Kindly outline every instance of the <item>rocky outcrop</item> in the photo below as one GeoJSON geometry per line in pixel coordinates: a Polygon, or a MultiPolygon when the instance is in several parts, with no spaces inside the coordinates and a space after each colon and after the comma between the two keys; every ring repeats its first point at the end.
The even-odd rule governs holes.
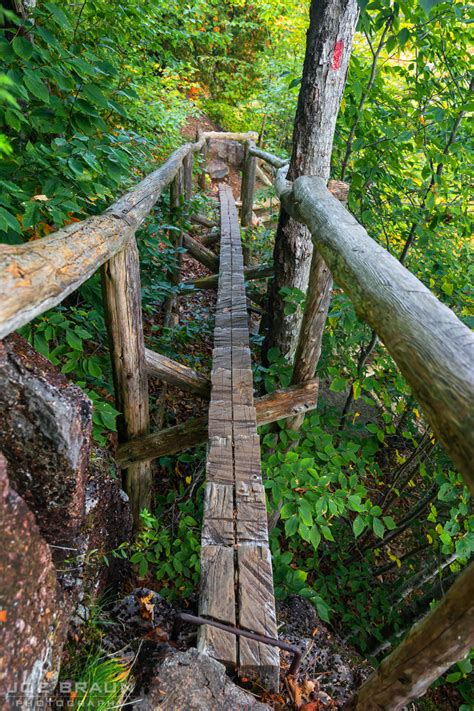
{"type": "Polygon", "coordinates": [[[236,711],[270,711],[271,707],[256,700],[254,696],[235,685],[226,674],[225,667],[214,659],[193,649],[183,652],[177,652],[165,658],[155,671],[155,675],[148,694],[134,707],[142,711],[174,711],[178,709],[191,709],[195,711],[222,711],[227,708],[236,711]]]}
{"type": "Polygon", "coordinates": [[[206,169],[209,175],[212,180],[223,180],[229,173],[229,168],[225,162],[215,159],[206,164],[206,169]]]}
{"type": "MultiPolygon", "coordinates": [[[[12,487],[20,494],[34,513],[41,532],[47,542],[56,546],[71,547],[85,519],[85,500],[86,480],[89,460],[92,417],[92,407],[89,398],[76,386],[68,382],[55,366],[33,350],[28,342],[14,334],[0,343],[0,409],[2,424],[0,431],[0,448],[9,463],[9,476],[12,487]]],[[[59,552],[54,558],[64,558],[59,552]]]]}
{"type": "Polygon", "coordinates": [[[0,559],[1,596],[0,605],[0,696],[2,709],[32,708],[41,688],[54,688],[55,675],[66,630],[67,611],[61,603],[59,586],[49,547],[42,538],[34,516],[20,496],[10,488],[5,460],[0,454],[0,525],[2,545],[2,555],[0,559]]]}
{"type": "Polygon", "coordinates": [[[244,155],[244,148],[241,142],[230,140],[224,140],[210,139],[208,143],[208,148],[207,153],[208,159],[220,161],[237,170],[241,169],[243,165],[244,155]]]}
{"type": "Polygon", "coordinates": [[[27,709],[34,709],[41,704],[37,693],[48,694],[56,682],[62,649],[72,617],[78,607],[84,609],[106,587],[118,581],[127,562],[113,556],[112,551],[131,536],[131,517],[127,497],[121,489],[115,466],[107,452],[91,449],[91,401],[79,388],[68,382],[55,366],[38,354],[21,337],[13,336],[0,343],[0,448],[7,462],[8,475],[4,464],[1,478],[3,514],[0,518],[0,537],[6,542],[7,554],[0,563],[2,584],[1,619],[2,649],[6,650],[2,666],[7,671],[2,681],[2,690],[21,689],[28,694],[27,709]]]}

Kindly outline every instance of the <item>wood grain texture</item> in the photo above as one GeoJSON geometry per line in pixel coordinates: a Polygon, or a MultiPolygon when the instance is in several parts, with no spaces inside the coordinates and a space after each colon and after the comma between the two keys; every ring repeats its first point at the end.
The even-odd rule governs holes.
{"type": "MultiPolygon", "coordinates": [[[[273,273],[273,265],[260,265],[253,267],[249,267],[244,270],[244,279],[247,281],[270,277],[273,273]]],[[[215,289],[218,285],[218,274],[214,274],[210,276],[187,280],[183,281],[183,284],[190,285],[200,289],[215,289]]]]}
{"type": "Polygon", "coordinates": [[[203,132],[202,136],[206,139],[212,139],[231,140],[242,141],[251,140],[256,141],[258,138],[258,133],[253,131],[240,133],[236,132],[229,132],[207,131],[208,132],[203,132]]]}
{"type": "MultiPolygon", "coordinates": [[[[208,426],[209,437],[202,542],[205,557],[204,566],[208,566],[207,551],[210,546],[221,546],[234,556],[232,578],[239,626],[248,629],[261,629],[274,638],[277,634],[275,616],[272,576],[268,537],[265,494],[261,478],[259,439],[256,432],[257,423],[253,397],[253,384],[241,241],[236,209],[230,187],[220,185],[219,190],[221,213],[221,244],[214,338],[213,365],[208,426]],[[243,545],[256,550],[258,571],[255,577],[253,561],[244,555],[241,571],[239,548],[243,545]]],[[[278,687],[279,658],[273,649],[250,640],[236,638],[236,663],[240,674],[255,676],[272,690],[278,687]]],[[[221,619],[227,614],[231,623],[230,610],[222,611],[222,590],[213,584],[204,591],[201,606],[213,619],[221,619]]],[[[202,637],[211,654],[225,663],[229,655],[225,633],[205,630],[202,637]],[[210,633],[213,637],[211,644],[208,640],[210,633]]]]}
{"type": "MultiPolygon", "coordinates": [[[[200,615],[212,618],[218,621],[235,625],[234,550],[232,546],[210,545],[204,545],[201,550],[201,575],[199,609],[200,615]]],[[[209,655],[227,665],[235,666],[237,662],[237,642],[235,636],[209,626],[200,626],[198,633],[198,650],[209,655]]]]}
{"type": "Polygon", "coordinates": [[[460,575],[435,608],[428,613],[425,618],[415,625],[394,652],[384,659],[378,668],[360,688],[344,708],[348,711],[399,711],[407,706],[410,702],[424,694],[433,682],[456,662],[464,658],[474,645],[474,562],[460,575]]]}
{"type": "Polygon", "coordinates": [[[257,148],[252,144],[249,149],[250,154],[263,160],[278,169],[289,164],[289,159],[285,160],[267,152],[257,148]]]}
{"type": "Polygon", "coordinates": [[[145,357],[146,369],[149,377],[156,377],[182,390],[196,394],[204,398],[208,398],[210,393],[210,379],[199,373],[193,369],[169,358],[152,350],[145,348],[145,357]]]}
{"type": "MultiPolygon", "coordinates": [[[[127,247],[108,261],[102,269],[102,282],[104,305],[109,341],[114,383],[116,406],[120,413],[117,422],[119,441],[124,442],[138,436],[145,435],[149,432],[149,409],[148,390],[143,333],[139,260],[138,251],[133,237],[127,247]]],[[[151,508],[152,475],[150,462],[144,461],[128,466],[124,474],[124,489],[129,496],[135,528],[139,528],[140,512],[143,508],[151,508]]]]}
{"type": "MultiPolygon", "coordinates": [[[[202,417],[192,419],[180,424],[143,437],[136,438],[118,446],[116,458],[120,466],[128,466],[132,463],[144,460],[151,460],[162,456],[169,455],[197,446],[206,442],[208,430],[208,418],[202,417]]],[[[313,382],[276,391],[268,395],[255,399],[255,406],[257,418],[257,425],[267,424],[317,408],[318,379],[313,382]]]]}
{"type": "Polygon", "coordinates": [[[193,191],[193,152],[189,151],[183,159],[182,165],[183,165],[184,196],[186,201],[190,201],[192,197],[193,191]]]}

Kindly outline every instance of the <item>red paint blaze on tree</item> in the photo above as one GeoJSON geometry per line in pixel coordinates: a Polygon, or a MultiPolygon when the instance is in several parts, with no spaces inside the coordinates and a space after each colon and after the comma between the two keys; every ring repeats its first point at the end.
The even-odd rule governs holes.
{"type": "Polygon", "coordinates": [[[342,40],[338,40],[335,45],[333,56],[332,65],[332,69],[336,70],[340,68],[342,62],[342,58],[344,43],[342,40]]]}

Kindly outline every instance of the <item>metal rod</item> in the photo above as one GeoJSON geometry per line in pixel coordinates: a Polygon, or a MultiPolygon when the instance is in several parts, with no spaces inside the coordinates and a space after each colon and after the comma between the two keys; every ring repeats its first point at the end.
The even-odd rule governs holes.
{"type": "Polygon", "coordinates": [[[183,624],[187,622],[196,626],[209,625],[235,635],[244,637],[261,643],[280,648],[293,654],[293,658],[290,666],[285,676],[295,676],[301,662],[302,654],[301,650],[297,647],[286,642],[239,628],[235,626],[229,625],[199,616],[192,615],[188,613],[177,613],[174,618],[173,626],[171,636],[171,640],[176,640],[183,624]]]}

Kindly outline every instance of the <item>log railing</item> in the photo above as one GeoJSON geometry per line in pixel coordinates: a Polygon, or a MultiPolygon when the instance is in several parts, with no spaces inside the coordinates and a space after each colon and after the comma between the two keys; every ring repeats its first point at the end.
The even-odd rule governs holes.
{"type": "MultiPolygon", "coordinates": [[[[38,241],[18,246],[0,245],[0,339],[62,301],[102,266],[102,279],[117,406],[120,411],[118,460],[126,470],[124,482],[129,493],[136,523],[140,509],[150,503],[151,479],[150,460],[205,441],[207,434],[206,418],[200,418],[151,435],[149,431],[147,376],[152,375],[208,398],[210,380],[192,370],[145,349],[142,326],[139,268],[135,232],[164,191],[181,171],[185,198],[192,196],[192,163],[195,152],[205,152],[209,138],[227,138],[246,142],[242,187],[241,223],[245,226],[251,222],[257,158],[275,168],[275,189],[284,210],[309,227],[315,245],[330,268],[334,278],[351,299],[358,315],[372,326],[389,351],[420,402],[432,429],[461,473],[470,491],[474,493],[474,414],[474,376],[473,372],[474,338],[469,329],[414,276],[373,239],[333,195],[320,177],[300,177],[291,184],[286,180],[287,162],[255,147],[255,134],[220,134],[201,133],[197,142],[180,147],[165,163],[102,214],[67,227],[38,241]]],[[[434,610],[417,626],[362,687],[348,706],[352,709],[399,709],[421,694],[474,643],[473,563],[434,610]],[[422,666],[413,662],[416,654],[422,666]]],[[[316,385],[309,383],[255,401],[258,424],[272,421],[315,406],[317,398],[316,385]],[[260,415],[267,408],[272,414],[260,415]]],[[[190,252],[214,269],[216,262],[185,234],[183,238],[190,252]]],[[[194,282],[196,287],[213,288],[217,283],[216,275],[194,282]]],[[[271,267],[256,268],[258,277],[271,275],[271,267]]]]}
{"type": "MultiPolygon", "coordinates": [[[[331,270],[334,279],[350,298],[359,317],[371,325],[390,353],[418,399],[434,432],[460,472],[472,495],[474,491],[474,334],[410,272],[396,259],[371,238],[353,216],[332,193],[321,178],[303,176],[291,183],[286,180],[287,164],[252,147],[249,152],[269,162],[276,170],[275,190],[284,210],[309,228],[315,248],[319,250],[331,270]]],[[[430,685],[474,646],[474,563],[471,563],[443,598],[436,608],[412,628],[405,639],[381,664],[346,705],[347,711],[397,711],[426,692],[430,685]]]]}

